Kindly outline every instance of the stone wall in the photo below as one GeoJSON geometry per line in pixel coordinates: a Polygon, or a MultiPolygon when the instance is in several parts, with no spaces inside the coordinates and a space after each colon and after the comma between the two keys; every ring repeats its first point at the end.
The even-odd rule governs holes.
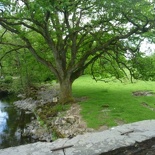
{"type": "MultiPolygon", "coordinates": [[[[144,142],[146,140],[152,139],[155,135],[155,120],[144,120],[146,121],[134,122],[136,123],[127,124],[115,127],[105,131],[99,132],[86,133],[82,135],[78,135],[73,138],[69,138],[59,139],[51,143],[47,142],[39,142],[32,144],[24,145],[22,146],[9,148],[0,150],[0,155],[53,155],[102,155],[107,154],[111,151],[124,147],[134,146],[138,143],[144,142]]],[[[149,151],[144,153],[146,154],[150,153],[150,149],[149,151]]],[[[135,154],[138,155],[144,155],[142,154],[135,154]]],[[[114,154],[117,155],[119,154],[114,154]]]]}

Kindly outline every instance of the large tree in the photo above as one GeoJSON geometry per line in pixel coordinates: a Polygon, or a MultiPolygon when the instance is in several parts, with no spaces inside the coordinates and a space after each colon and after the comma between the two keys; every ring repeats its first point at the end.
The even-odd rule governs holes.
{"type": "Polygon", "coordinates": [[[65,103],[73,100],[72,93],[72,84],[78,77],[82,75],[85,69],[99,58],[104,59],[108,61],[113,59],[117,62],[119,66],[127,67],[122,56],[125,57],[127,52],[128,55],[135,54],[138,50],[139,40],[143,38],[143,34],[153,30],[155,26],[155,15],[153,2],[150,0],[86,0],[9,0],[1,0],[0,5],[0,24],[5,30],[1,37],[1,44],[9,46],[11,50],[17,50],[23,48],[27,48],[37,60],[49,68],[56,76],[60,84],[60,102],[65,103]],[[18,39],[18,43],[10,42],[6,40],[5,35],[7,32],[11,32],[15,39],[18,39]]]}

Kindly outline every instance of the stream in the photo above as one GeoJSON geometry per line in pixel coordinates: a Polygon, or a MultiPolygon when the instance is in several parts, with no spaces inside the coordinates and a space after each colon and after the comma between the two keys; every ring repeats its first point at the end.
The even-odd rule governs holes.
{"type": "Polygon", "coordinates": [[[26,144],[34,142],[34,140],[30,137],[23,137],[22,134],[27,124],[31,122],[31,120],[35,118],[33,114],[29,113],[24,112],[26,111],[20,110],[14,107],[12,102],[14,102],[7,99],[4,100],[0,100],[0,149],[26,144]]]}

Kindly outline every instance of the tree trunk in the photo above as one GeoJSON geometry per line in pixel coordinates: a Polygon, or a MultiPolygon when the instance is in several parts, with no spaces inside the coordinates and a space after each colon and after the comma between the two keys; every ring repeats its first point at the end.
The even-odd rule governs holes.
{"type": "Polygon", "coordinates": [[[65,104],[74,102],[74,99],[72,95],[72,83],[70,79],[69,78],[65,78],[67,79],[62,79],[64,80],[60,81],[60,100],[59,98],[60,103],[65,104]]]}

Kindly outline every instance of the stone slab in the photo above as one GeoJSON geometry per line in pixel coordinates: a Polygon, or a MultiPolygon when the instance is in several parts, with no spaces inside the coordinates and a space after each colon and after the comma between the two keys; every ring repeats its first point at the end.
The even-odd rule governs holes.
{"type": "Polygon", "coordinates": [[[100,132],[97,132],[87,133],[83,135],[79,135],[71,139],[59,139],[51,143],[45,142],[39,142],[31,144],[24,145],[16,147],[12,147],[5,149],[1,149],[0,151],[0,155],[64,155],[64,154],[63,150],[51,151],[51,149],[52,149],[65,146],[73,145],[73,147],[68,148],[64,149],[65,153],[65,155],[98,155],[121,147],[133,145],[136,142],[141,142],[148,139],[155,137],[155,120],[144,120],[146,121],[134,122],[136,123],[127,124],[111,128],[111,129],[100,132]]]}

